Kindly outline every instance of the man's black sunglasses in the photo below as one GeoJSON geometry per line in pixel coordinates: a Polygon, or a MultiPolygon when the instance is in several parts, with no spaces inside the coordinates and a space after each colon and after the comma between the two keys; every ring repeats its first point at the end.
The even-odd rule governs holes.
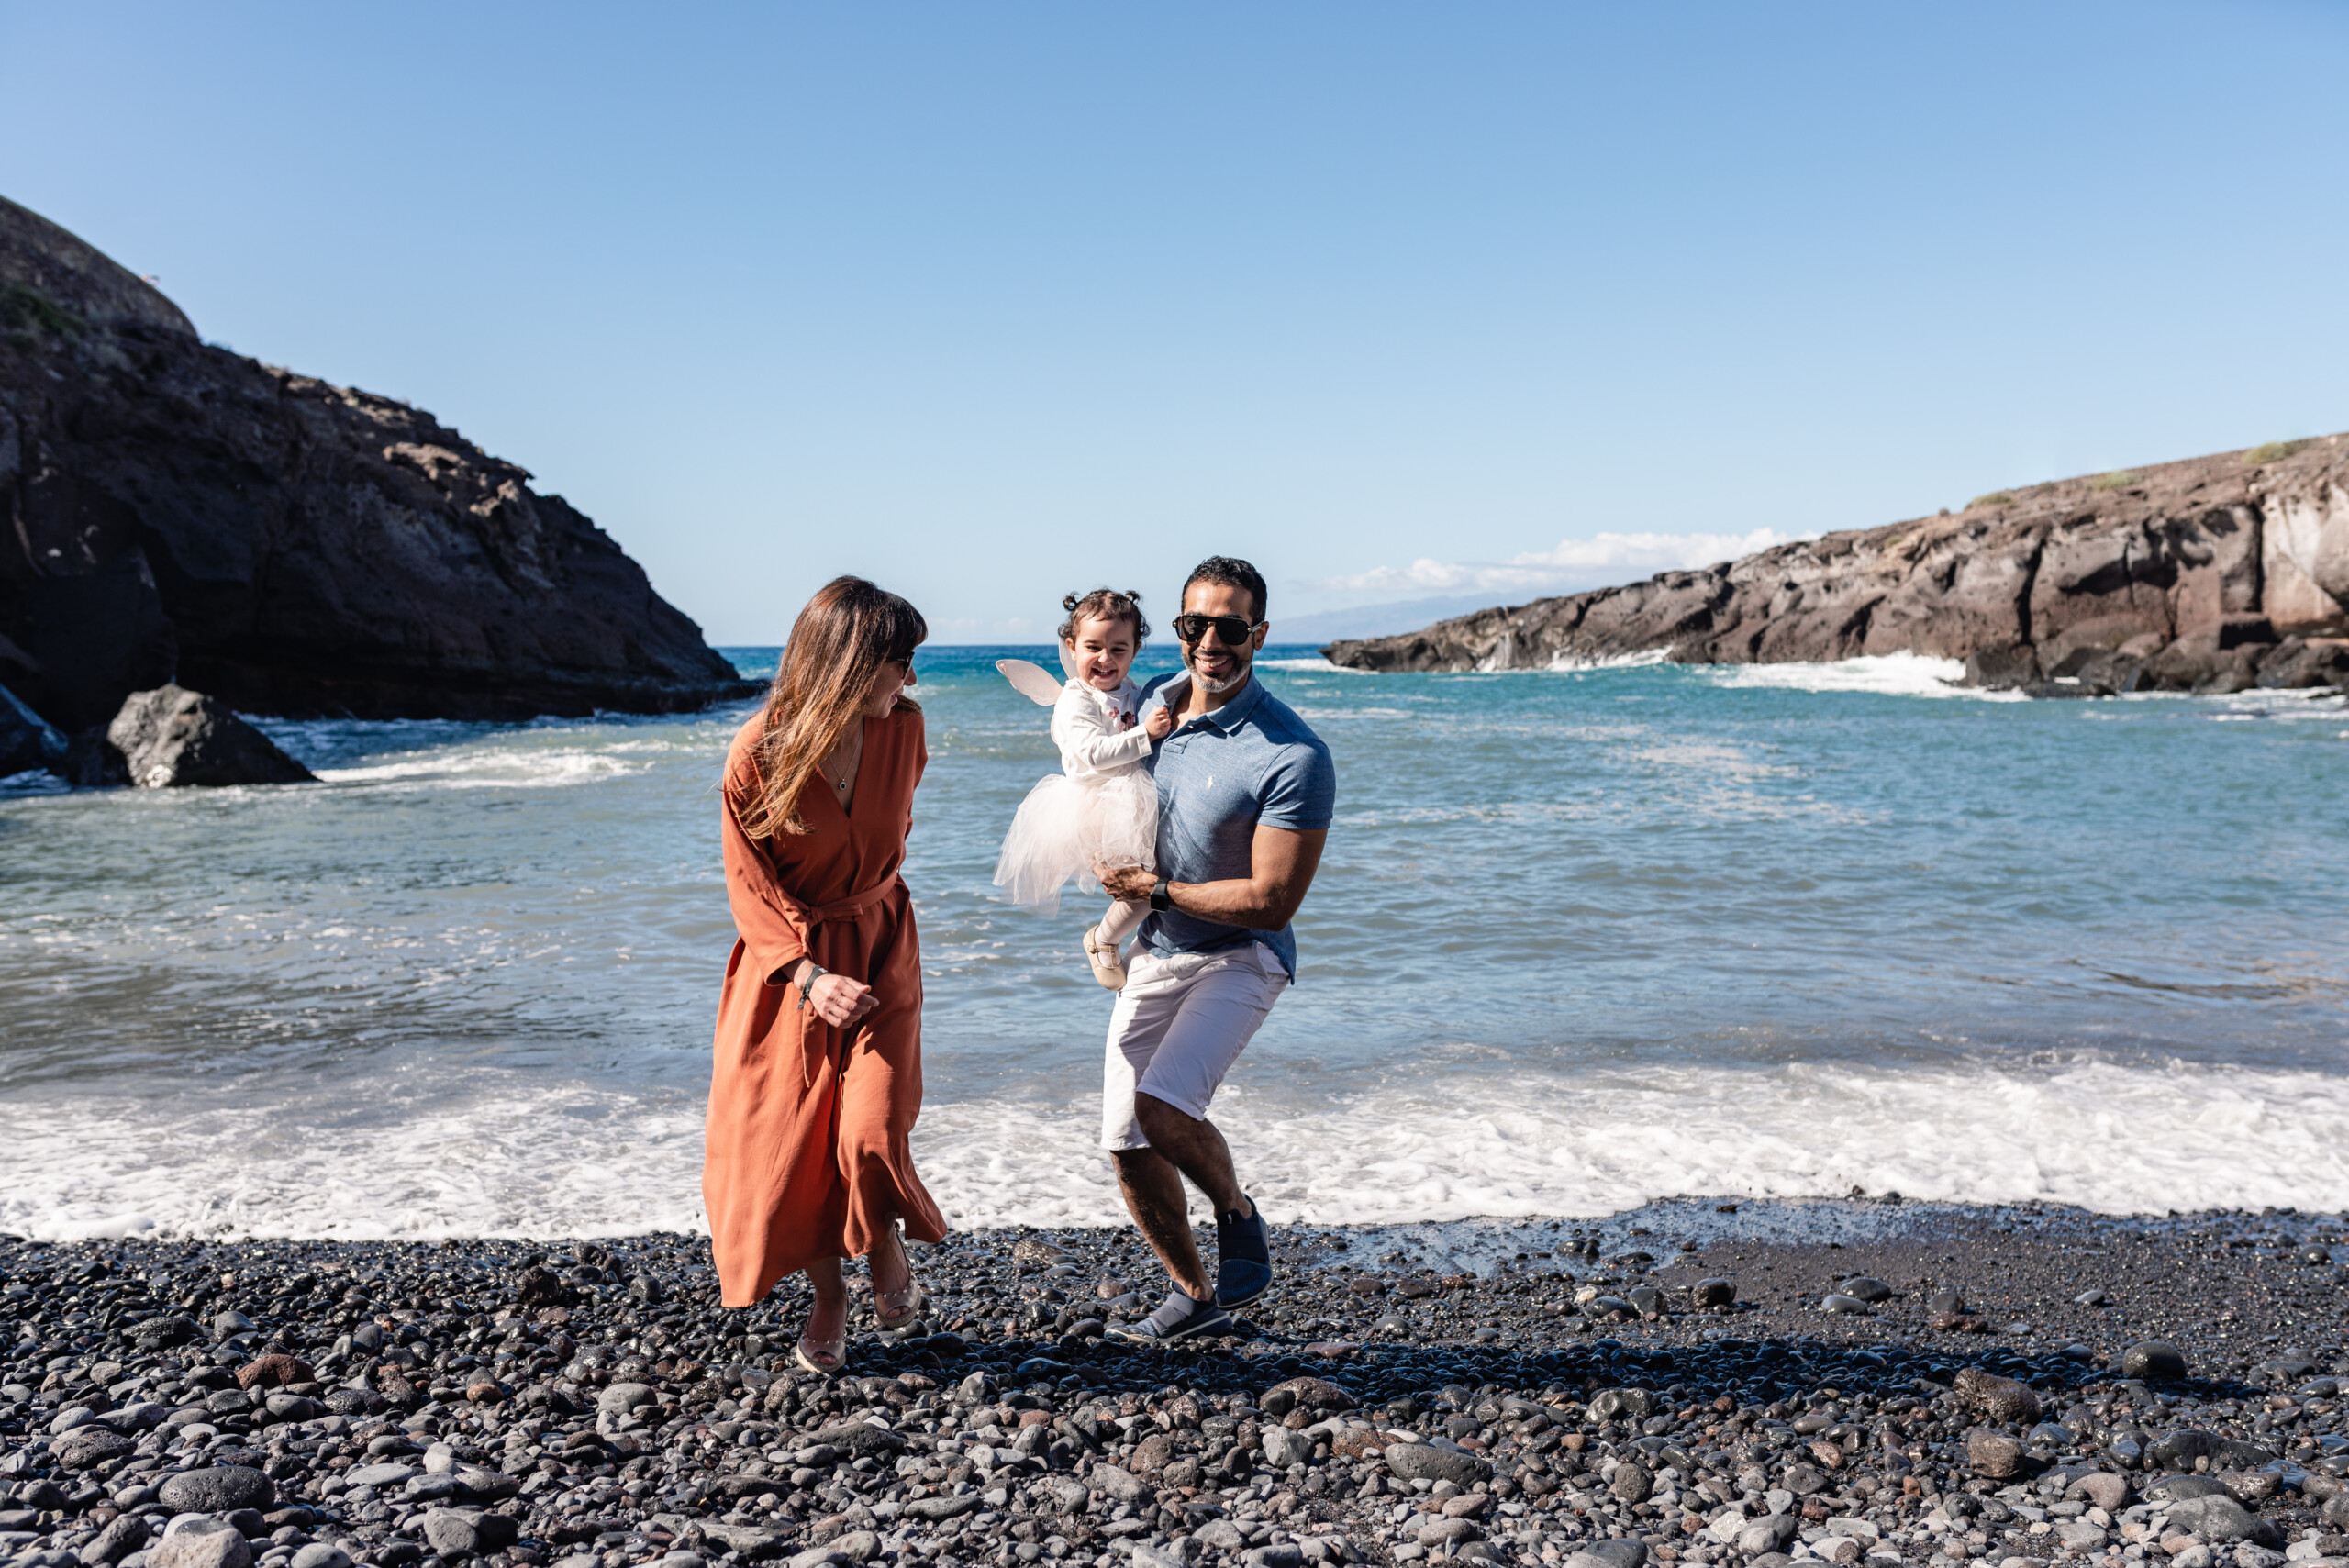
{"type": "Polygon", "coordinates": [[[1175,616],[1172,624],[1176,634],[1183,642],[1195,644],[1202,640],[1211,626],[1225,645],[1237,648],[1264,622],[1252,622],[1241,616],[1211,616],[1193,613],[1175,616]]]}

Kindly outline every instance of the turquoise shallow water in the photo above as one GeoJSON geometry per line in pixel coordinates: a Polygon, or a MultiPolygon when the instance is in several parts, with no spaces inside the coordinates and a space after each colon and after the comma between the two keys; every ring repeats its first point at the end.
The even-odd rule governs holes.
{"type": "MultiPolygon", "coordinates": [[[[1953,1199],[2057,1198],[2110,1210],[2343,1201],[2349,1179],[2349,710],[2300,694],[2033,704],[1952,692],[1925,660],[1737,669],[1647,666],[1485,675],[1363,676],[1294,648],[1267,653],[1264,678],[1329,740],[1341,769],[1340,820],[1298,930],[1303,970],[1220,1102],[1249,1179],[1275,1214],[1335,1221],[1608,1211],[1670,1193],[1839,1194],[1854,1185],[1953,1199]]],[[[526,725],[271,723],[322,786],[169,794],[0,792],[0,1075],[15,1125],[0,1157],[0,1226],[56,1235],[148,1226],[304,1233],[621,1230],[694,1224],[710,1014],[730,934],[716,865],[713,782],[735,712],[526,725]]],[[[963,1222],[1108,1220],[1115,1203],[1089,1139],[1107,1003],[1074,950],[1085,900],[1053,920],[1003,906],[988,882],[996,846],[1021,795],[1054,762],[1043,714],[993,673],[996,649],[921,653],[931,753],[909,865],[929,966],[929,1102],[916,1150],[949,1212],[963,1222]]]]}

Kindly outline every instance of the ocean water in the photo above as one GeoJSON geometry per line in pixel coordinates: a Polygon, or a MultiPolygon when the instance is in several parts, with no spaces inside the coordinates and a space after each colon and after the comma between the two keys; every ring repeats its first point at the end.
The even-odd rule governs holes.
{"type": "MultiPolygon", "coordinates": [[[[1952,1201],[2054,1200],[2114,1212],[2344,1202],[2349,1168],[2349,709],[2300,693],[2032,704],[1955,690],[1954,666],[1909,657],[1789,666],[1383,676],[1333,670],[1307,649],[1271,650],[1259,669],[1333,748],[1341,812],[1298,929],[1303,970],[1217,1102],[1248,1185],[1277,1220],[1336,1224],[1606,1214],[1674,1194],[1796,1197],[1865,1190],[1952,1201]]],[[[711,1016],[732,935],[716,857],[717,769],[746,707],[696,716],[489,724],[266,722],[325,782],[312,788],[67,794],[23,779],[0,790],[0,1229],[57,1238],[147,1231],[343,1236],[573,1235],[696,1228],[711,1016]]],[[[1073,895],[1057,918],[1005,906],[989,883],[996,842],[1025,790],[1057,763],[1039,709],[992,672],[1001,650],[933,649],[918,660],[931,749],[907,871],[925,944],[929,1096],[915,1144],[925,1176],[957,1225],[1113,1223],[1120,1212],[1093,1132],[1108,1002],[1076,950],[1093,903],[1073,895]]],[[[773,651],[733,650],[747,673],[772,670],[773,651]]]]}

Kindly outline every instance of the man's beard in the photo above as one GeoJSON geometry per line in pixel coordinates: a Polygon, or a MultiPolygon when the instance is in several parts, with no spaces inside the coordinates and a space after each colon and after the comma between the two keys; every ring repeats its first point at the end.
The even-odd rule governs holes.
{"type": "Polygon", "coordinates": [[[1210,678],[1193,667],[1190,673],[1202,689],[1212,695],[1220,695],[1244,683],[1252,673],[1252,661],[1240,661],[1232,673],[1219,680],[1210,678]]]}

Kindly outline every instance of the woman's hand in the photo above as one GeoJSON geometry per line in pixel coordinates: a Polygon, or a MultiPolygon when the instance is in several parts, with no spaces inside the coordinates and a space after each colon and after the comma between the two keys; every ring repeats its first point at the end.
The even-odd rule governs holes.
{"type": "Polygon", "coordinates": [[[1143,727],[1147,734],[1153,741],[1162,740],[1170,733],[1174,726],[1174,718],[1170,706],[1162,705],[1151,710],[1144,720],[1143,727]]]}
{"type": "Polygon", "coordinates": [[[875,1010],[879,1002],[869,985],[829,972],[817,978],[807,994],[807,1000],[826,1024],[845,1029],[875,1010]]]}

